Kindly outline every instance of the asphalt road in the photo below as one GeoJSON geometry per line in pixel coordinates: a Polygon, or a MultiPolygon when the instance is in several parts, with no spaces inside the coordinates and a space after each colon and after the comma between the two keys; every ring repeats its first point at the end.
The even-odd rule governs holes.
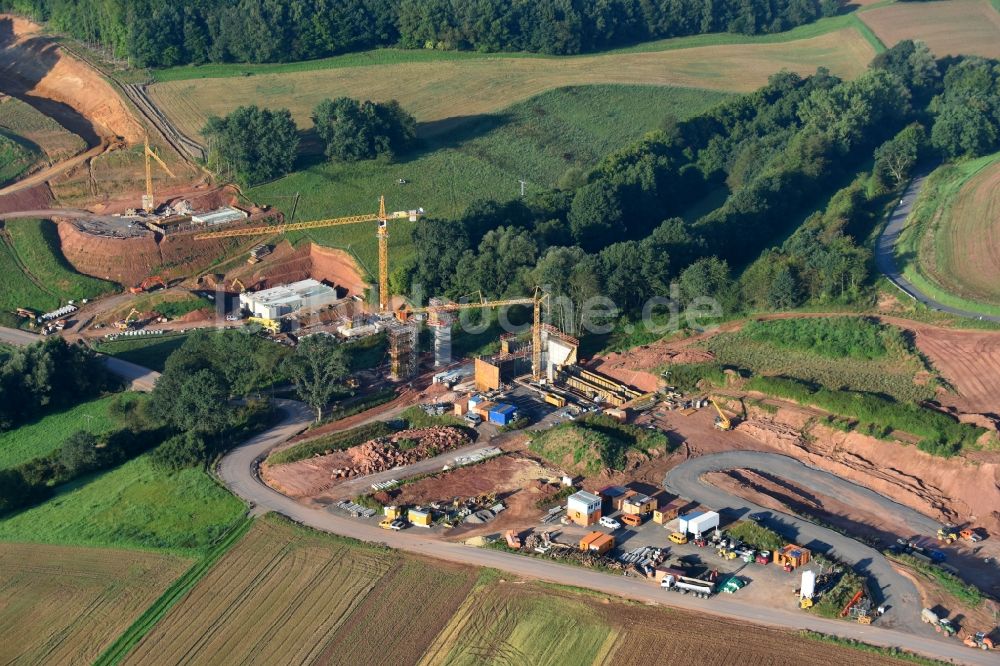
{"type": "Polygon", "coordinates": [[[871,591],[878,603],[887,603],[891,609],[879,622],[916,633],[926,633],[926,627],[920,620],[921,601],[917,589],[910,580],[896,571],[882,554],[869,546],[831,530],[794,516],[770,510],[711,485],[701,477],[708,472],[736,469],[753,469],[766,472],[846,502],[856,497],[919,527],[922,534],[935,534],[938,526],[934,521],[862,487],[783,455],[745,451],[733,451],[693,458],[672,469],[664,479],[664,487],[670,492],[710,507],[725,507],[719,511],[728,517],[745,518],[751,513],[764,513],[763,524],[793,542],[815,551],[827,554],[851,565],[877,582],[871,591]]]}
{"type": "Polygon", "coordinates": [[[907,295],[933,309],[963,317],[1000,322],[1000,316],[988,315],[952,307],[935,300],[918,289],[901,274],[896,263],[895,246],[916,201],[928,174],[922,174],[915,177],[908,186],[903,195],[901,201],[891,212],[888,223],[877,241],[875,249],[875,258],[877,269],[907,295]]]}
{"type": "Polygon", "coordinates": [[[287,417],[272,429],[254,437],[225,456],[217,468],[218,475],[230,490],[250,503],[256,513],[274,511],[302,524],[324,531],[466,565],[493,567],[523,577],[588,588],[608,594],[720,616],[736,620],[794,630],[807,629],[859,640],[876,645],[901,647],[927,655],[960,663],[993,665],[997,662],[992,655],[965,647],[955,640],[942,640],[922,626],[918,635],[877,625],[864,625],[820,618],[806,613],[763,607],[738,600],[739,596],[721,595],[705,600],[661,591],[648,581],[611,575],[545,560],[457,544],[427,537],[417,528],[396,532],[383,530],[368,522],[352,519],[326,510],[304,506],[264,485],[257,476],[256,466],[270,450],[308,425],[312,415],[300,404],[293,401],[276,401],[287,417]]]}
{"type": "MultiPolygon", "coordinates": [[[[124,360],[104,355],[98,355],[104,362],[109,371],[127,381],[133,390],[147,392],[152,391],[156,381],[159,377],[160,373],[124,360]]],[[[45,339],[42,336],[17,329],[0,327],[0,341],[15,346],[26,346],[45,339]]]]}

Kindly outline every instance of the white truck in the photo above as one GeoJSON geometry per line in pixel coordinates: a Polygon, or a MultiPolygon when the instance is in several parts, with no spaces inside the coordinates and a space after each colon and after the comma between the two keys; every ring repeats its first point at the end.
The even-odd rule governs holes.
{"type": "Polygon", "coordinates": [[[713,594],[715,589],[714,583],[694,578],[668,573],[661,581],[661,589],[672,589],[683,594],[691,593],[700,598],[707,598],[713,594]]]}

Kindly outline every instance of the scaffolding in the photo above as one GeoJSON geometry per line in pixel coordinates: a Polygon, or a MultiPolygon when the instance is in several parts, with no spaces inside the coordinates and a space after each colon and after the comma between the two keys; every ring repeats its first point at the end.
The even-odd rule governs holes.
{"type": "Polygon", "coordinates": [[[409,379],[416,374],[418,363],[418,326],[412,322],[395,322],[390,323],[388,327],[390,366],[389,378],[393,381],[399,381],[409,379]]]}

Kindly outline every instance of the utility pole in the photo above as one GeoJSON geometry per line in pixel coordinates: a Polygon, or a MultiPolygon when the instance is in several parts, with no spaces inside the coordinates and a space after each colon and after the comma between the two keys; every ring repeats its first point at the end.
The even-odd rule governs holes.
{"type": "Polygon", "coordinates": [[[526,182],[523,178],[518,181],[520,185],[520,196],[523,198],[525,195],[526,182]]]}

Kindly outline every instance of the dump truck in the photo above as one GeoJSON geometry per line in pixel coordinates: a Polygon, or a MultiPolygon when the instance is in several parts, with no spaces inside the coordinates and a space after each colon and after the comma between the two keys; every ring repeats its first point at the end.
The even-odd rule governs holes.
{"type": "Polygon", "coordinates": [[[977,528],[965,528],[960,533],[961,538],[971,542],[976,543],[982,540],[982,536],[978,532],[977,528]]]}
{"type": "Polygon", "coordinates": [[[680,576],[672,574],[668,574],[661,580],[661,589],[671,589],[679,592],[683,594],[692,593],[701,598],[708,598],[714,591],[715,585],[711,582],[685,576],[680,576]]]}
{"type": "Polygon", "coordinates": [[[722,585],[722,591],[729,594],[733,594],[746,586],[746,581],[737,577],[731,577],[722,585]]]}
{"type": "Polygon", "coordinates": [[[955,634],[956,630],[953,624],[946,618],[942,618],[929,608],[923,608],[921,614],[921,620],[925,623],[933,625],[935,629],[938,633],[943,633],[947,636],[951,636],[955,634]]]}

